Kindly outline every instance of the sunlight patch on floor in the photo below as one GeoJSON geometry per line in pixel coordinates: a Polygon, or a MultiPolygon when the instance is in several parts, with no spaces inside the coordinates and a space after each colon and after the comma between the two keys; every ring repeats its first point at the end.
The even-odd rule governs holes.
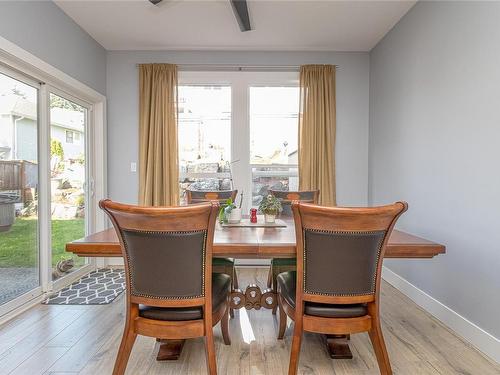
{"type": "Polygon", "coordinates": [[[243,308],[239,310],[239,317],[241,330],[243,339],[245,343],[249,344],[254,341],[255,341],[255,337],[253,329],[248,316],[247,309],[243,308]]]}

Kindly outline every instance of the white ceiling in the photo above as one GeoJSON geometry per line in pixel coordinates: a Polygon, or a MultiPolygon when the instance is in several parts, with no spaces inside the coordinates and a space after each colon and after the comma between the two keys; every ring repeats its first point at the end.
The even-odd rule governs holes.
{"type": "Polygon", "coordinates": [[[369,51],[400,19],[413,5],[416,1],[341,1],[325,0],[321,1],[307,0],[252,0],[248,2],[252,31],[241,33],[232,11],[229,0],[206,0],[202,1],[182,0],[164,0],[156,7],[147,0],[54,0],[59,7],[104,47],[109,50],[240,50],[337,51],[369,51]]]}

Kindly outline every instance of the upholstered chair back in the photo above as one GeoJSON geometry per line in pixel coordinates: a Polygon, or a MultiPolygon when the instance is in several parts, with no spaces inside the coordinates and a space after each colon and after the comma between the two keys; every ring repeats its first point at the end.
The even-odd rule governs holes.
{"type": "Polygon", "coordinates": [[[109,216],[119,237],[125,262],[128,290],[131,296],[157,300],[173,300],[201,298],[205,296],[205,289],[207,277],[207,267],[210,263],[208,254],[211,250],[217,205],[209,203],[182,207],[144,207],[125,205],[106,200],[100,202],[100,206],[109,216]]]}
{"type": "MultiPolygon", "coordinates": [[[[293,207],[296,224],[296,230],[299,231],[298,256],[301,284],[304,294],[331,297],[360,297],[362,301],[375,295],[380,278],[381,266],[386,244],[395,222],[399,215],[407,209],[407,204],[399,202],[392,205],[379,207],[364,208],[323,207],[301,203],[294,203],[293,207]]],[[[357,302],[351,299],[351,303],[357,302]]]]}

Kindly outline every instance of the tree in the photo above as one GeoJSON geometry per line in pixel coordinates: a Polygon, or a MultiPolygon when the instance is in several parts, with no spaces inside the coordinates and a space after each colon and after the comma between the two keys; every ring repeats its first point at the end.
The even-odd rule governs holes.
{"type": "Polygon", "coordinates": [[[53,94],[51,94],[50,97],[50,107],[53,108],[61,108],[70,110],[74,111],[83,112],[84,108],[79,105],[61,97],[53,94]]]}
{"type": "Polygon", "coordinates": [[[61,142],[55,139],[52,139],[51,142],[51,153],[50,151],[51,158],[55,156],[57,156],[61,162],[64,158],[64,151],[61,142]]]}
{"type": "Polygon", "coordinates": [[[50,146],[51,164],[51,170],[53,175],[55,175],[58,171],[62,171],[64,168],[64,164],[62,164],[62,162],[64,158],[64,151],[61,142],[55,139],[52,139],[51,142],[50,146]]]}

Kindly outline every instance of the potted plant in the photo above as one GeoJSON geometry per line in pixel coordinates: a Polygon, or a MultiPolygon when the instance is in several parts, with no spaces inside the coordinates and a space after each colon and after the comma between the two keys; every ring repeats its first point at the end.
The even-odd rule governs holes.
{"type": "Polygon", "coordinates": [[[219,214],[219,221],[221,224],[224,223],[228,223],[229,217],[233,209],[236,209],[236,205],[234,203],[231,198],[230,198],[226,200],[226,202],[220,205],[219,214]]]}
{"type": "Polygon", "coordinates": [[[259,206],[259,211],[264,214],[265,218],[265,223],[274,223],[277,215],[282,211],[282,207],[280,199],[279,199],[274,196],[270,194],[266,198],[262,200],[259,206]]]}

